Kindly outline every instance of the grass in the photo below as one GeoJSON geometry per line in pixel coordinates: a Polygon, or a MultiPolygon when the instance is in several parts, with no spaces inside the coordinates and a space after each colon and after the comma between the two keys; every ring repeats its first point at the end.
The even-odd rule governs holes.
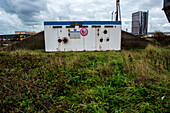
{"type": "Polygon", "coordinates": [[[125,51],[117,52],[113,51],[105,52],[68,52],[46,53],[42,50],[30,51],[25,51],[23,50],[11,52],[0,52],[0,111],[5,112],[36,112],[40,113],[47,112],[70,112],[68,113],[76,112],[103,113],[122,112],[126,113],[133,112],[137,113],[140,112],[170,112],[169,108],[170,100],[169,80],[170,71],[169,66],[170,50],[166,48],[161,48],[152,46],[148,46],[145,50],[135,51],[125,51]]]}

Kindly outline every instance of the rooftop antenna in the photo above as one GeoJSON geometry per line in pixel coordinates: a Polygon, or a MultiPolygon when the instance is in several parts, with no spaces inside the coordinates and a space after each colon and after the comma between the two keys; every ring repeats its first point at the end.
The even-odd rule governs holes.
{"type": "Polygon", "coordinates": [[[120,4],[120,0],[116,0],[116,10],[115,15],[116,13],[116,17],[115,21],[121,21],[121,15],[120,4]]]}
{"type": "Polygon", "coordinates": [[[110,14],[112,14],[111,19],[111,21],[113,21],[113,17],[114,11],[110,14]]]}

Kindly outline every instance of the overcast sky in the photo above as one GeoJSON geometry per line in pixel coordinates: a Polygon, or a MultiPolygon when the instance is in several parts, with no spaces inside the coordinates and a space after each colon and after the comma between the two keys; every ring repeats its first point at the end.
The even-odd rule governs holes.
{"type": "MultiPolygon", "coordinates": [[[[14,31],[34,31],[38,32],[43,30],[43,23],[44,21],[67,20],[111,20],[111,12],[116,10],[115,9],[115,1],[117,0],[0,0],[0,34],[7,34],[14,33],[14,31]]],[[[149,10],[149,32],[158,31],[170,31],[170,24],[167,19],[163,11],[162,12],[163,4],[163,0],[120,0],[121,2],[122,25],[122,29],[124,30],[128,29],[129,32],[131,32],[131,27],[132,13],[134,12],[141,11],[145,11],[149,10]]]]}

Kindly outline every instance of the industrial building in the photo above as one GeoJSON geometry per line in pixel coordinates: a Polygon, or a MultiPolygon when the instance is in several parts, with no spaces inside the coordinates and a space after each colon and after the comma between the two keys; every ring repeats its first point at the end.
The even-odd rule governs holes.
{"type": "Polygon", "coordinates": [[[139,11],[140,12],[136,12],[132,14],[132,33],[135,35],[141,35],[139,36],[143,35],[141,36],[146,35],[147,35],[148,27],[148,16],[149,12],[145,12],[139,11]]]}
{"type": "Polygon", "coordinates": [[[115,21],[52,21],[44,22],[45,47],[45,51],[47,52],[66,51],[98,51],[117,50],[117,51],[121,50],[121,23],[120,4],[120,0],[116,0],[116,4],[115,21]]]}
{"type": "Polygon", "coordinates": [[[36,32],[24,31],[15,31],[15,34],[25,34],[34,35],[38,33],[36,32]]]}
{"type": "Polygon", "coordinates": [[[0,35],[0,41],[4,41],[8,40],[11,41],[19,41],[24,39],[32,35],[28,34],[9,34],[7,35],[0,35]]]}
{"type": "Polygon", "coordinates": [[[22,31],[15,31],[15,34],[12,34],[0,35],[0,41],[7,41],[5,40],[14,41],[19,41],[24,39],[32,35],[38,34],[36,32],[22,31]]]}
{"type": "Polygon", "coordinates": [[[15,34],[12,34],[0,35],[0,41],[4,41],[8,40],[13,41],[19,41],[24,39],[32,35],[38,34],[36,32],[22,31],[15,31],[15,34]]]}
{"type": "Polygon", "coordinates": [[[121,50],[121,21],[56,21],[52,22],[44,22],[45,36],[45,48],[46,52],[65,51],[97,51],[116,50],[121,50]]]}

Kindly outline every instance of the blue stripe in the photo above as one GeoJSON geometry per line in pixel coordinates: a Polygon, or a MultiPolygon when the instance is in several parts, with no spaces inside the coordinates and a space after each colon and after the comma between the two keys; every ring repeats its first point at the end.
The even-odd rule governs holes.
{"type": "Polygon", "coordinates": [[[50,21],[48,22],[44,22],[44,25],[70,25],[72,23],[82,23],[82,25],[121,25],[121,21],[50,21]]]}

